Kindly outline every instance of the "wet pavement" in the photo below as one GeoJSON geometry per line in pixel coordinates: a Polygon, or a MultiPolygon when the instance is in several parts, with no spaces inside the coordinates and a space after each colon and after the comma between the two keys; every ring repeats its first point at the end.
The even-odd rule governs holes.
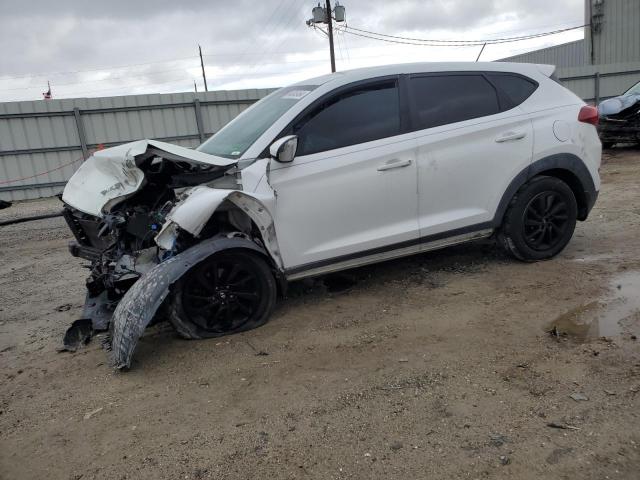
{"type": "Polygon", "coordinates": [[[582,304],[558,316],[546,327],[547,331],[559,336],[567,336],[580,341],[587,341],[604,337],[609,338],[619,337],[626,335],[638,338],[640,334],[640,271],[628,271],[614,277],[610,283],[610,291],[605,297],[582,304]]]}

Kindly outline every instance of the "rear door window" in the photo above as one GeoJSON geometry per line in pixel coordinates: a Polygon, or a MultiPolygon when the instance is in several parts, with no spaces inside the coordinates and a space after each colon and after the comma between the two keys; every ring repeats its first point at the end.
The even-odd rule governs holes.
{"type": "Polygon", "coordinates": [[[409,78],[410,102],[413,108],[412,129],[419,130],[495,114],[500,112],[500,107],[496,90],[482,74],[448,74],[444,75],[428,75],[409,78]]]}
{"type": "Polygon", "coordinates": [[[338,94],[317,105],[314,109],[293,127],[293,134],[298,135],[298,155],[302,156],[398,135],[400,131],[400,112],[397,80],[390,80],[354,88],[338,94]]]}

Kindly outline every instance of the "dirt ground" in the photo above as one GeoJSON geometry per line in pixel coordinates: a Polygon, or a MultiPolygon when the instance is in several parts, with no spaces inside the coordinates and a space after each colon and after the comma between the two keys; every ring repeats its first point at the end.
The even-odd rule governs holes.
{"type": "MultiPolygon", "coordinates": [[[[0,228],[0,479],[244,479],[251,478],[386,479],[443,478],[472,479],[640,479],[640,274],[640,155],[637,150],[614,150],[605,156],[601,197],[587,222],[580,222],[573,240],[562,254],[552,261],[525,264],[510,260],[489,243],[471,244],[353,271],[357,283],[343,292],[335,282],[293,285],[290,298],[281,301],[270,323],[259,329],[219,340],[189,341],[178,339],[167,325],[151,328],[140,343],[131,372],[113,373],[98,339],[76,353],[56,353],[65,329],[80,315],[86,270],[65,251],[69,234],[61,218],[0,228]],[[547,334],[554,326],[559,336],[547,334]]],[[[24,203],[0,212],[0,219],[58,208],[55,200],[24,203]]]]}

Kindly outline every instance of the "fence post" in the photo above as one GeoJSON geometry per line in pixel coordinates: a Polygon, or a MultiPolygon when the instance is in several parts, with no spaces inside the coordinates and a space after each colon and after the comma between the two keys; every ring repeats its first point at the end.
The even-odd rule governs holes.
{"type": "Polygon", "coordinates": [[[197,98],[195,98],[194,101],[195,116],[200,142],[205,142],[205,134],[203,124],[202,114],[200,100],[197,98]]]}
{"type": "Polygon", "coordinates": [[[596,71],[594,78],[594,89],[595,105],[597,106],[600,102],[600,73],[596,71]]]}
{"type": "Polygon", "coordinates": [[[86,140],[85,132],[80,112],[79,108],[75,107],[73,111],[78,135],[84,159],[86,160],[89,156],[88,151],[86,140]]]}

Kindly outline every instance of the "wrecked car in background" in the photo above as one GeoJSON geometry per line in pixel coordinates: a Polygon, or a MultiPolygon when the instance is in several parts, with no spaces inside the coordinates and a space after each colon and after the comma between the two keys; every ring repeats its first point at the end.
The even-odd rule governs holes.
{"type": "Polygon", "coordinates": [[[265,324],[286,282],[440,248],[494,235],[511,255],[525,261],[548,259],[562,251],[572,237],[576,220],[585,220],[598,195],[601,146],[596,133],[597,111],[551,79],[554,66],[500,63],[426,63],[368,68],[319,77],[280,89],[250,107],[195,150],[151,140],[142,140],[99,151],[85,161],[69,181],[63,193],[64,216],[76,239],[69,248],[72,255],[91,261],[83,319],[76,334],[68,332],[67,339],[85,338],[86,329],[108,330],[113,365],[118,369],[129,367],[136,344],[147,326],[166,318],[183,338],[208,338],[242,331],[265,324]]]}
{"type": "Polygon", "coordinates": [[[598,107],[600,117],[598,129],[603,147],[609,148],[616,144],[625,143],[640,144],[640,82],[638,82],[620,96],[608,99],[601,102],[598,107]]]}

